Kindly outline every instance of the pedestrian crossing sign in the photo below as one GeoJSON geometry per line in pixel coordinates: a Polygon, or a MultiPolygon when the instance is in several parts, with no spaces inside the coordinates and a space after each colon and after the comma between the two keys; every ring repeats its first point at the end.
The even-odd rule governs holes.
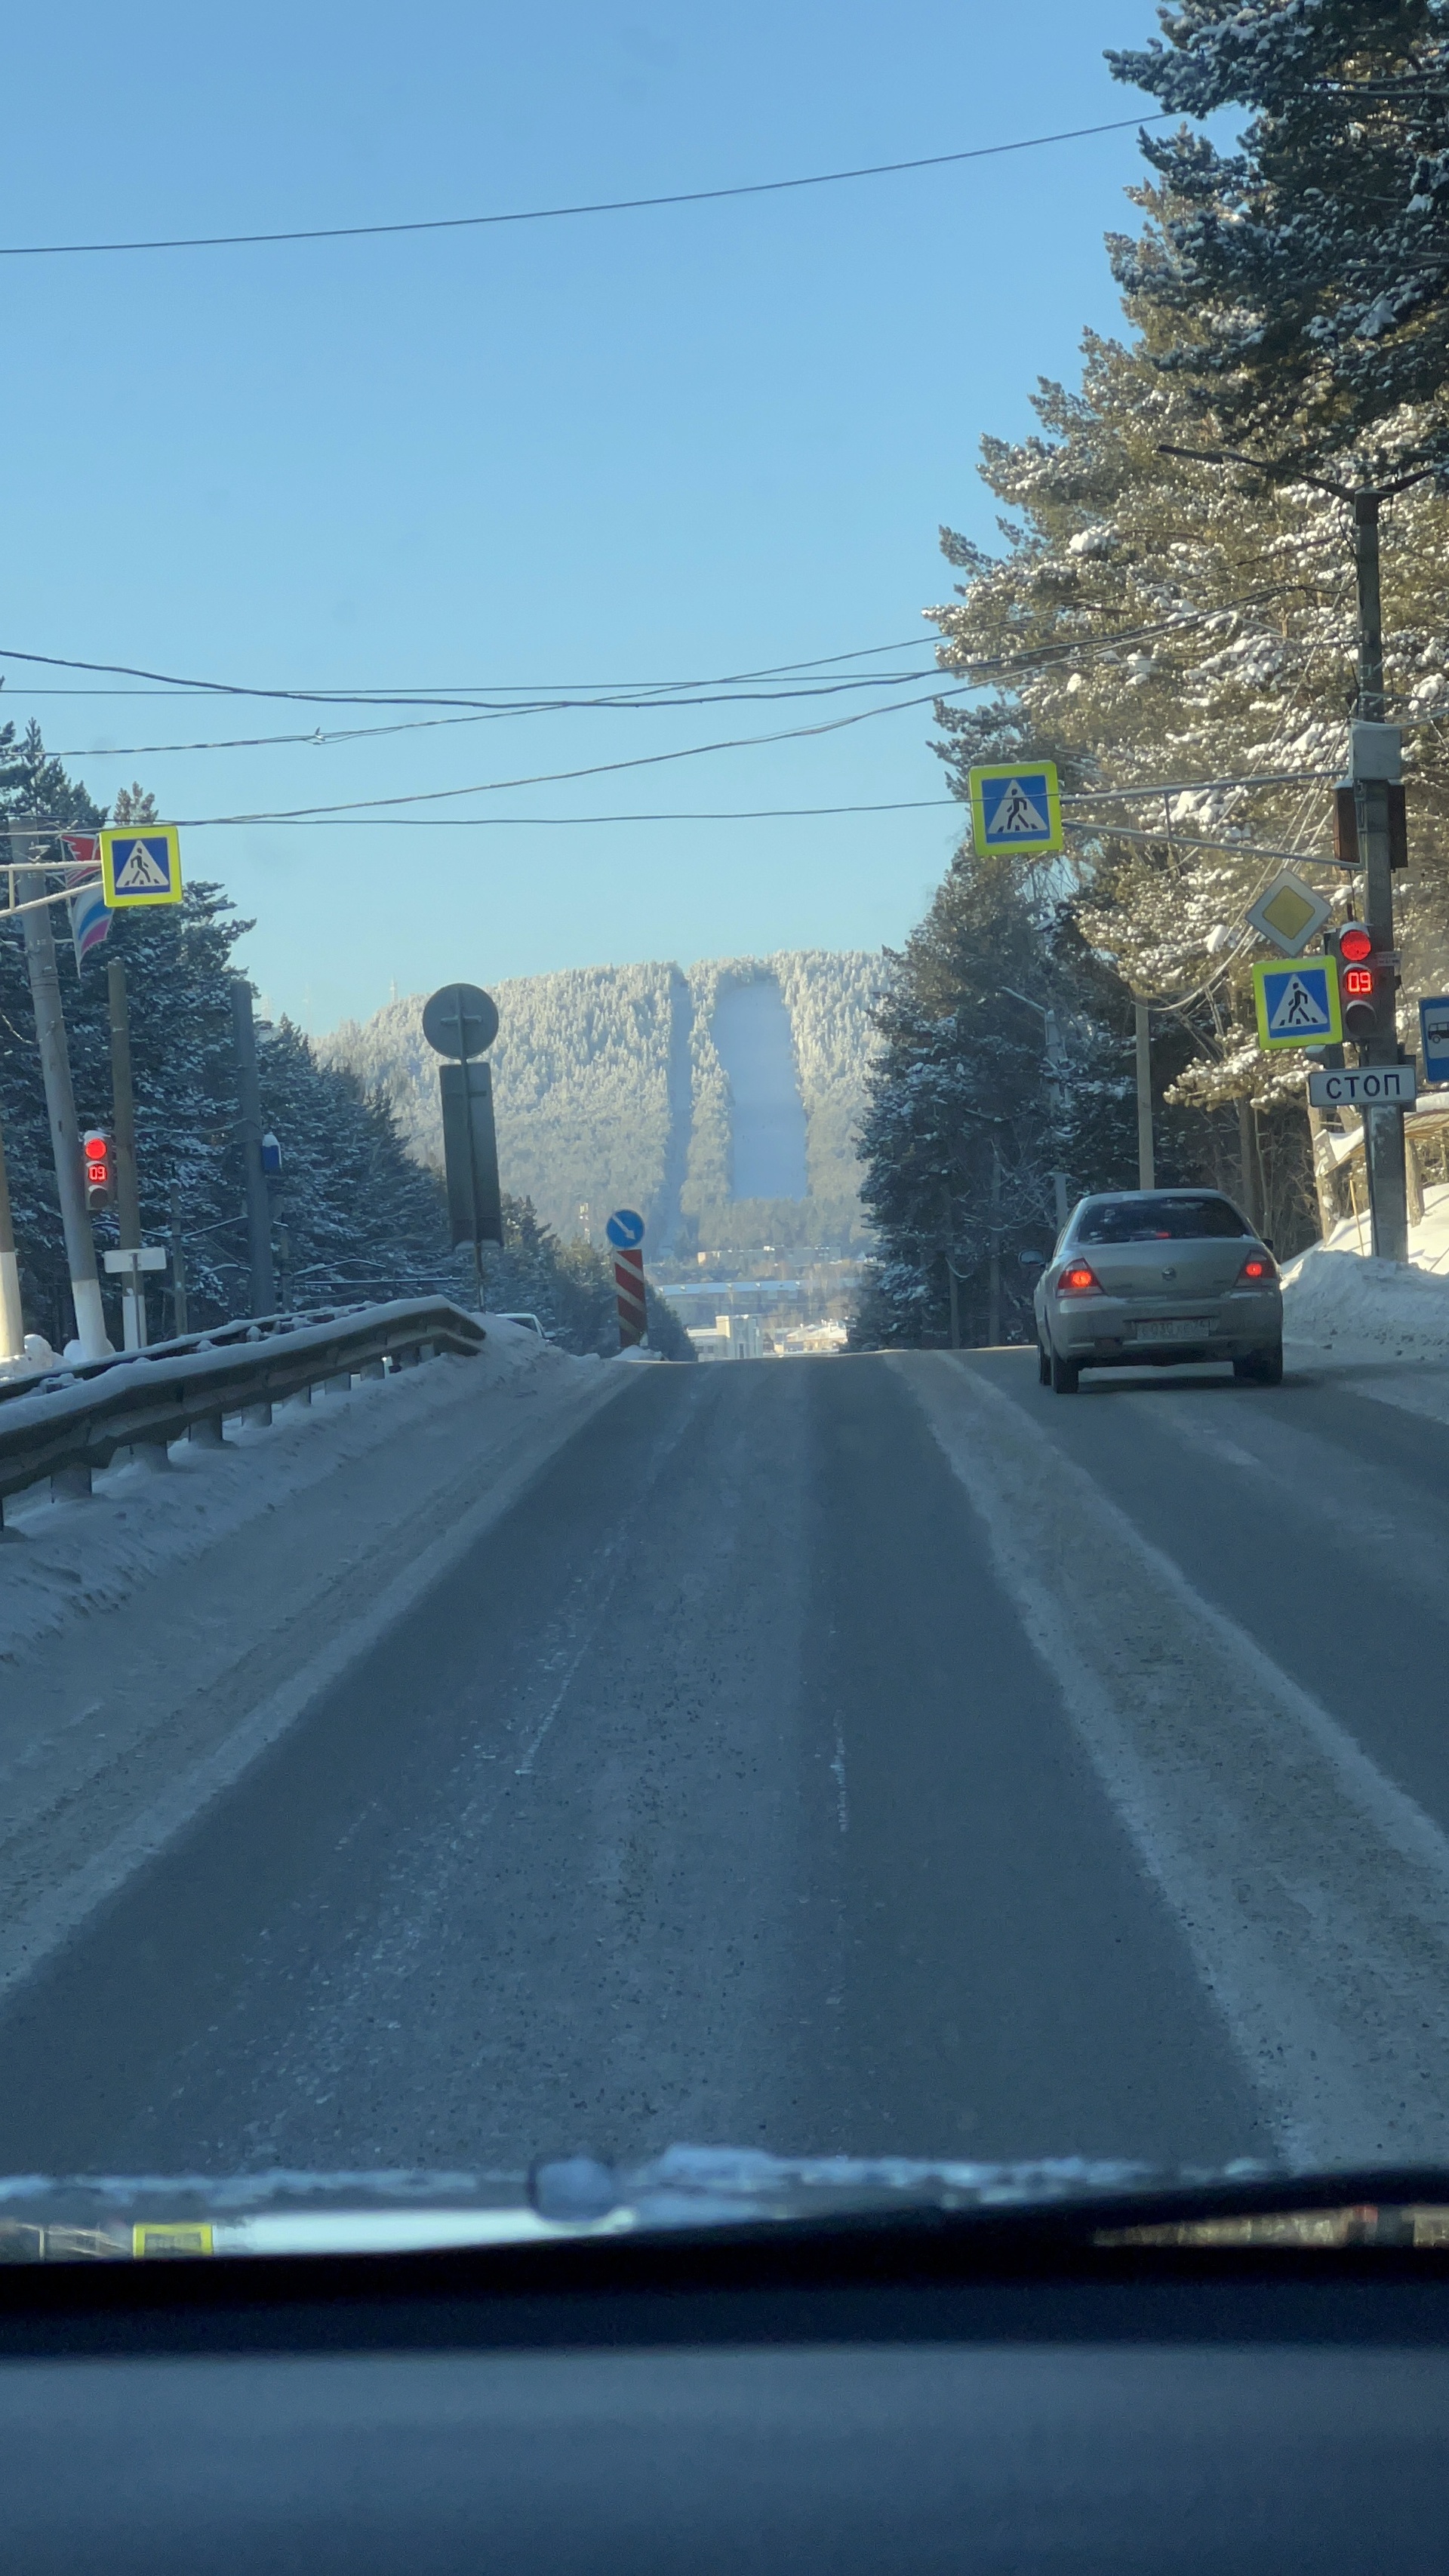
{"type": "Polygon", "coordinates": [[[1018,764],[997,764],[972,767],[968,775],[974,846],[978,853],[1007,850],[1021,856],[1044,856],[1062,851],[1062,822],[1057,770],[1051,761],[1033,760],[1018,764]]]}
{"type": "Polygon", "coordinates": [[[178,830],[175,825],[149,824],[105,829],[100,835],[103,896],[107,907],[115,912],[152,905],[178,904],[183,899],[178,830]]]}
{"type": "Polygon", "coordinates": [[[1253,966],[1254,995],[1260,1045],[1267,1051],[1290,1047],[1315,1047],[1340,1043],[1343,1037],[1337,959],[1324,957],[1284,962],[1260,961],[1253,966]]]}

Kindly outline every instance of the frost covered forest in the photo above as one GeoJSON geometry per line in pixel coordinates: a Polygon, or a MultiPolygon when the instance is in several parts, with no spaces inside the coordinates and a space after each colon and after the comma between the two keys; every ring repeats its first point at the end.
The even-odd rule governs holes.
{"type": "MultiPolygon", "coordinates": [[[[114,916],[106,942],[77,967],[62,907],[55,907],[56,942],[77,1110],[82,1126],[110,1124],[111,1102],[106,960],[119,954],[127,972],[143,1237],[170,1245],[174,1192],[185,1254],[192,1330],[247,1311],[246,1234],[230,1000],[231,950],[248,929],[219,886],[193,881],[180,908],[114,916]]],[[[263,1119],[282,1142],[285,1168],[275,1194],[274,1244],[283,1304],[297,1308],[432,1292],[471,1297],[471,1264],[451,1252],[439,1178],[419,1163],[383,1089],[319,1058],[305,1035],[286,1020],[258,1030],[263,1119]]],[[[27,1327],[61,1349],[73,1330],[65,1255],[22,934],[17,927],[0,934],[0,1108],[27,1327]]],[[[529,1310],[579,1352],[617,1347],[612,1274],[599,1254],[559,1244],[518,1194],[505,1207],[505,1248],[487,1255],[486,1295],[494,1306],[529,1310]]],[[[9,816],[35,812],[76,828],[99,826],[105,813],[44,751],[38,729],[0,725],[0,835],[9,816]]],[[[175,1328],[170,1273],[148,1282],[153,1337],[175,1328]]],[[[691,1357],[683,1331],[668,1313],[650,1316],[657,1345],[691,1357]]],[[[117,798],[116,820],[154,820],[153,802],[138,787],[117,798]]],[[[104,1282],[112,1340],[122,1341],[116,1289],[104,1282]]],[[[96,1218],[98,1244],[117,1241],[114,1215],[96,1218]]]]}
{"type": "Polygon", "coordinates": [[[1131,1003],[1152,1002],[1157,1178],[1227,1187],[1289,1255],[1341,1211],[1343,1180],[1316,1168],[1300,1060],[1260,1054],[1252,1022],[1251,961],[1265,952],[1244,916],[1290,852],[1342,906],[1348,885],[1331,865],[1331,781],[1343,772],[1356,685],[1356,598],[1349,489],[1419,476],[1382,505],[1387,714],[1404,729],[1411,865],[1396,887],[1403,1043],[1417,1046],[1417,1000],[1449,983],[1449,7],[1444,0],[1180,0],[1147,50],[1110,57],[1114,73],[1173,112],[1244,111],[1238,147],[1222,154],[1188,126],[1145,137],[1138,233],[1107,242],[1127,326],[1119,340],[1086,336],[1079,382],[1038,384],[1036,434],[1018,444],[986,438],[978,471],[1001,507],[994,549],[942,531],[953,595],[932,610],[941,667],[975,694],[938,705],[938,752],[963,800],[971,764],[1045,755],[1058,761],[1069,816],[1065,858],[1027,868],[980,857],[965,840],[926,919],[888,969],[864,1132],[864,1200],[879,1224],[884,1262],[855,1329],[859,1343],[947,1339],[953,1271],[963,1340],[1030,1338],[1031,1260],[1055,1235],[1052,1169],[1066,1169],[1070,1187],[1137,1185],[1131,1003]],[[1057,1010],[1069,1071],[1057,1101],[1043,1076],[1042,1018],[1004,988],[1057,1010]]]}
{"type": "MultiPolygon", "coordinates": [[[[881,959],[868,953],[809,951],[679,966],[667,963],[571,970],[496,984],[501,1030],[491,1054],[502,1176],[566,1239],[587,1207],[595,1234],[614,1205],[637,1205],[647,1218],[646,1250],[749,1249],[764,1243],[851,1246],[863,1233],[854,1137],[862,1112],[881,959]],[[740,1200],[734,1194],[729,1083],[713,1039],[711,1022],[722,990],[767,978],[777,982],[788,1014],[806,1134],[807,1194],[802,1200],[740,1200]]],[[[365,1088],[385,1087],[413,1150],[431,1164],[441,1156],[437,1063],[421,1034],[421,994],[392,1003],[363,1024],[346,1022],[318,1045],[327,1062],[350,1069],[365,1088]]]]}

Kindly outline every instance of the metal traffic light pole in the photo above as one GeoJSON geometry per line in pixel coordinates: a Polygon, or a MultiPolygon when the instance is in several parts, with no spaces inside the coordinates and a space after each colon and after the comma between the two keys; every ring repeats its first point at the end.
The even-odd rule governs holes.
{"type": "MultiPolygon", "coordinates": [[[[33,1003],[78,1341],[87,1360],[109,1356],[112,1347],[106,1331],[93,1234],[86,1208],[80,1139],[66,1040],[55,948],[42,866],[21,866],[16,877],[16,909],[22,914],[25,951],[33,1003]]],[[[11,848],[50,837],[33,826],[10,823],[11,848]]]]}
{"type": "MultiPolygon", "coordinates": [[[[1376,1016],[1373,1034],[1361,1044],[1360,1061],[1374,1067],[1399,1063],[1395,990],[1390,788],[1400,772],[1399,734],[1385,723],[1379,532],[1380,491],[1362,488],[1352,493],[1358,602],[1358,721],[1351,727],[1352,763],[1359,848],[1365,883],[1364,914],[1373,939],[1376,1016]]],[[[1373,1255],[1399,1264],[1408,1259],[1408,1214],[1403,1110],[1394,1105],[1365,1106],[1363,1127],[1373,1255]]]]}
{"type": "MultiPolygon", "coordinates": [[[[141,1227],[125,966],[119,957],[112,957],[107,964],[116,1178],[117,1211],[121,1251],[141,1251],[141,1227]]],[[[140,1267],[121,1273],[125,1348],[131,1350],[144,1348],[147,1337],[145,1302],[140,1267]]]]}
{"type": "MultiPolygon", "coordinates": [[[[1352,506],[1358,618],[1358,713],[1350,728],[1352,777],[1367,926],[1373,935],[1375,1025],[1372,1034],[1356,1041],[1363,1065],[1392,1066],[1400,1062],[1395,991],[1390,792],[1400,781],[1400,735],[1385,719],[1379,531],[1381,502],[1429,478],[1437,469],[1431,465],[1419,466],[1378,487],[1348,485],[1301,469],[1291,456],[1269,462],[1228,450],[1200,451],[1163,443],[1157,452],[1198,462],[1244,466],[1274,484],[1302,483],[1352,506]]],[[[1409,1256],[1403,1109],[1390,1104],[1364,1107],[1363,1129],[1374,1255],[1402,1264],[1409,1256]]]]}
{"type": "Polygon", "coordinates": [[[20,1358],[24,1352],[24,1329],[15,1238],[2,1131],[0,1131],[0,1361],[20,1358]]]}

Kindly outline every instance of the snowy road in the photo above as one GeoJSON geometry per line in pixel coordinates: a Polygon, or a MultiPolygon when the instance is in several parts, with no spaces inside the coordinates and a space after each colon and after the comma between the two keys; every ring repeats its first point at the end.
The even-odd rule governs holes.
{"type": "Polygon", "coordinates": [[[1030,1355],[1003,1353],[641,1370],[620,1398],[591,1414],[507,1510],[269,1750],[12,1995],[0,2025],[0,2168],[145,2169],[506,2163],[584,2143],[614,2155],[690,2140],[996,2156],[1075,2151],[1221,2159],[1235,2153],[1441,2154],[1449,2104],[1449,1423],[1424,1412],[1425,1376],[1301,1377],[1272,1392],[1201,1377],[1087,1382],[1075,1403],[1039,1391],[1030,1355]]]}

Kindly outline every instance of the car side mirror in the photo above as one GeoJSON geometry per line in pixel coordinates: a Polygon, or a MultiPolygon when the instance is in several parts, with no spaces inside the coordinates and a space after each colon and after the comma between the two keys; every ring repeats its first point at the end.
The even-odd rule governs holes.
{"type": "Polygon", "coordinates": [[[1045,1268],[1047,1257],[1036,1250],[1024,1249],[1018,1252],[1018,1263],[1025,1268],[1045,1268]]]}
{"type": "Polygon", "coordinates": [[[1265,1236],[1262,1239],[1267,1250],[1276,1257],[1276,1247],[1272,1239],[1265,1236]]]}

